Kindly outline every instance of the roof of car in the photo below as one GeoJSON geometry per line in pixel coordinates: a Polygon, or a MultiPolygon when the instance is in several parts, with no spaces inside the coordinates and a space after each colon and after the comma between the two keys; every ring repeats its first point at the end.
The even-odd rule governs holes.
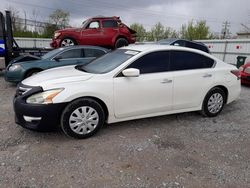
{"type": "Polygon", "coordinates": [[[106,51],[108,51],[110,50],[102,47],[97,46],[85,45],[74,45],[75,46],[60,47],[65,50],[66,49],[72,49],[85,48],[98,49],[106,51]]]}
{"type": "Polygon", "coordinates": [[[209,54],[203,51],[191,48],[179,46],[166,45],[156,44],[134,44],[124,47],[122,47],[122,49],[126,49],[131,50],[143,52],[143,51],[160,50],[182,50],[187,51],[200,53],[205,55],[209,56],[209,54]]]}
{"type": "Polygon", "coordinates": [[[146,51],[155,49],[162,50],[170,50],[177,49],[190,50],[192,51],[196,49],[187,48],[187,47],[176,46],[168,45],[152,44],[133,44],[125,47],[122,48],[125,49],[126,49],[138,51],[146,51]]]}
{"type": "Polygon", "coordinates": [[[114,16],[110,17],[100,16],[96,16],[91,18],[92,19],[114,19],[119,20],[120,18],[121,17],[114,16]]]}

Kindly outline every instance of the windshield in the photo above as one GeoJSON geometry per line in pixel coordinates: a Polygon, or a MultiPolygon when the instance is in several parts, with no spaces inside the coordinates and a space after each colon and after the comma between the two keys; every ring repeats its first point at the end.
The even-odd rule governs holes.
{"type": "Polygon", "coordinates": [[[114,51],[104,55],[99,58],[94,60],[88,64],[77,67],[77,69],[87,72],[92,73],[100,74],[109,72],[113,70],[120,65],[135,55],[139,53],[139,51],[130,50],[126,49],[118,49],[114,51]]]}
{"type": "Polygon", "coordinates": [[[84,21],[83,20],[81,27],[81,28],[85,28],[88,23],[89,19],[88,19],[84,21]]]}
{"type": "Polygon", "coordinates": [[[53,50],[47,53],[40,58],[44,59],[50,59],[54,57],[55,55],[63,50],[63,48],[60,48],[53,50]]]}

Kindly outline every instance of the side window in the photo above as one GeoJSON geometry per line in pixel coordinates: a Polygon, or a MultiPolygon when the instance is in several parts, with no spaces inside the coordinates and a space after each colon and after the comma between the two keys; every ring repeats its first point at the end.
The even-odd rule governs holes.
{"type": "Polygon", "coordinates": [[[94,29],[95,28],[99,28],[100,26],[99,21],[94,21],[90,23],[87,28],[94,29]]]}
{"type": "Polygon", "coordinates": [[[171,51],[170,62],[170,69],[171,71],[184,70],[198,69],[207,68],[211,68],[214,64],[214,60],[200,54],[192,53],[194,52],[178,51],[171,51]]]}
{"type": "Polygon", "coordinates": [[[170,52],[168,51],[163,51],[159,52],[153,52],[149,54],[147,54],[142,57],[138,59],[126,68],[135,68],[139,69],[141,74],[150,73],[164,72],[169,70],[169,64],[170,52]]]}
{"type": "Polygon", "coordinates": [[[106,53],[102,50],[94,49],[84,49],[84,57],[99,57],[105,54],[106,53]]]}
{"type": "Polygon", "coordinates": [[[62,59],[77,58],[81,58],[82,56],[82,50],[80,49],[75,49],[73,50],[69,50],[62,53],[57,56],[61,57],[62,59]]]}
{"type": "Polygon", "coordinates": [[[103,23],[103,28],[117,28],[118,26],[118,25],[117,21],[113,20],[105,20],[101,23],[103,23]]]}

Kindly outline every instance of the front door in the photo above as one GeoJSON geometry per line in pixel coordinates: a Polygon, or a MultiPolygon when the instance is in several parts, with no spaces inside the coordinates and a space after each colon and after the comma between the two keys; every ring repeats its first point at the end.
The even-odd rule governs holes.
{"type": "Polygon", "coordinates": [[[146,115],[156,113],[160,113],[165,112],[171,110],[172,106],[172,96],[173,80],[172,73],[168,72],[169,64],[169,52],[161,51],[163,52],[153,52],[142,57],[138,59],[126,68],[135,68],[140,70],[140,74],[139,77],[124,77],[121,72],[114,80],[114,98],[115,116],[118,118],[129,118],[129,117],[146,115]]]}

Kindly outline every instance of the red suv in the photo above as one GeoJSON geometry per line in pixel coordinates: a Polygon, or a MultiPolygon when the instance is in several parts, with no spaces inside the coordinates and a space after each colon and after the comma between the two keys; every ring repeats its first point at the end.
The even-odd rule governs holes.
{"type": "Polygon", "coordinates": [[[127,46],[128,44],[135,43],[135,37],[136,32],[121,22],[120,17],[93,17],[83,22],[82,27],[80,28],[72,28],[59,30],[55,31],[54,36],[52,40],[51,47],[56,48],[65,46],[78,45],[91,45],[102,46],[112,48],[118,48],[123,46],[127,46]]]}

